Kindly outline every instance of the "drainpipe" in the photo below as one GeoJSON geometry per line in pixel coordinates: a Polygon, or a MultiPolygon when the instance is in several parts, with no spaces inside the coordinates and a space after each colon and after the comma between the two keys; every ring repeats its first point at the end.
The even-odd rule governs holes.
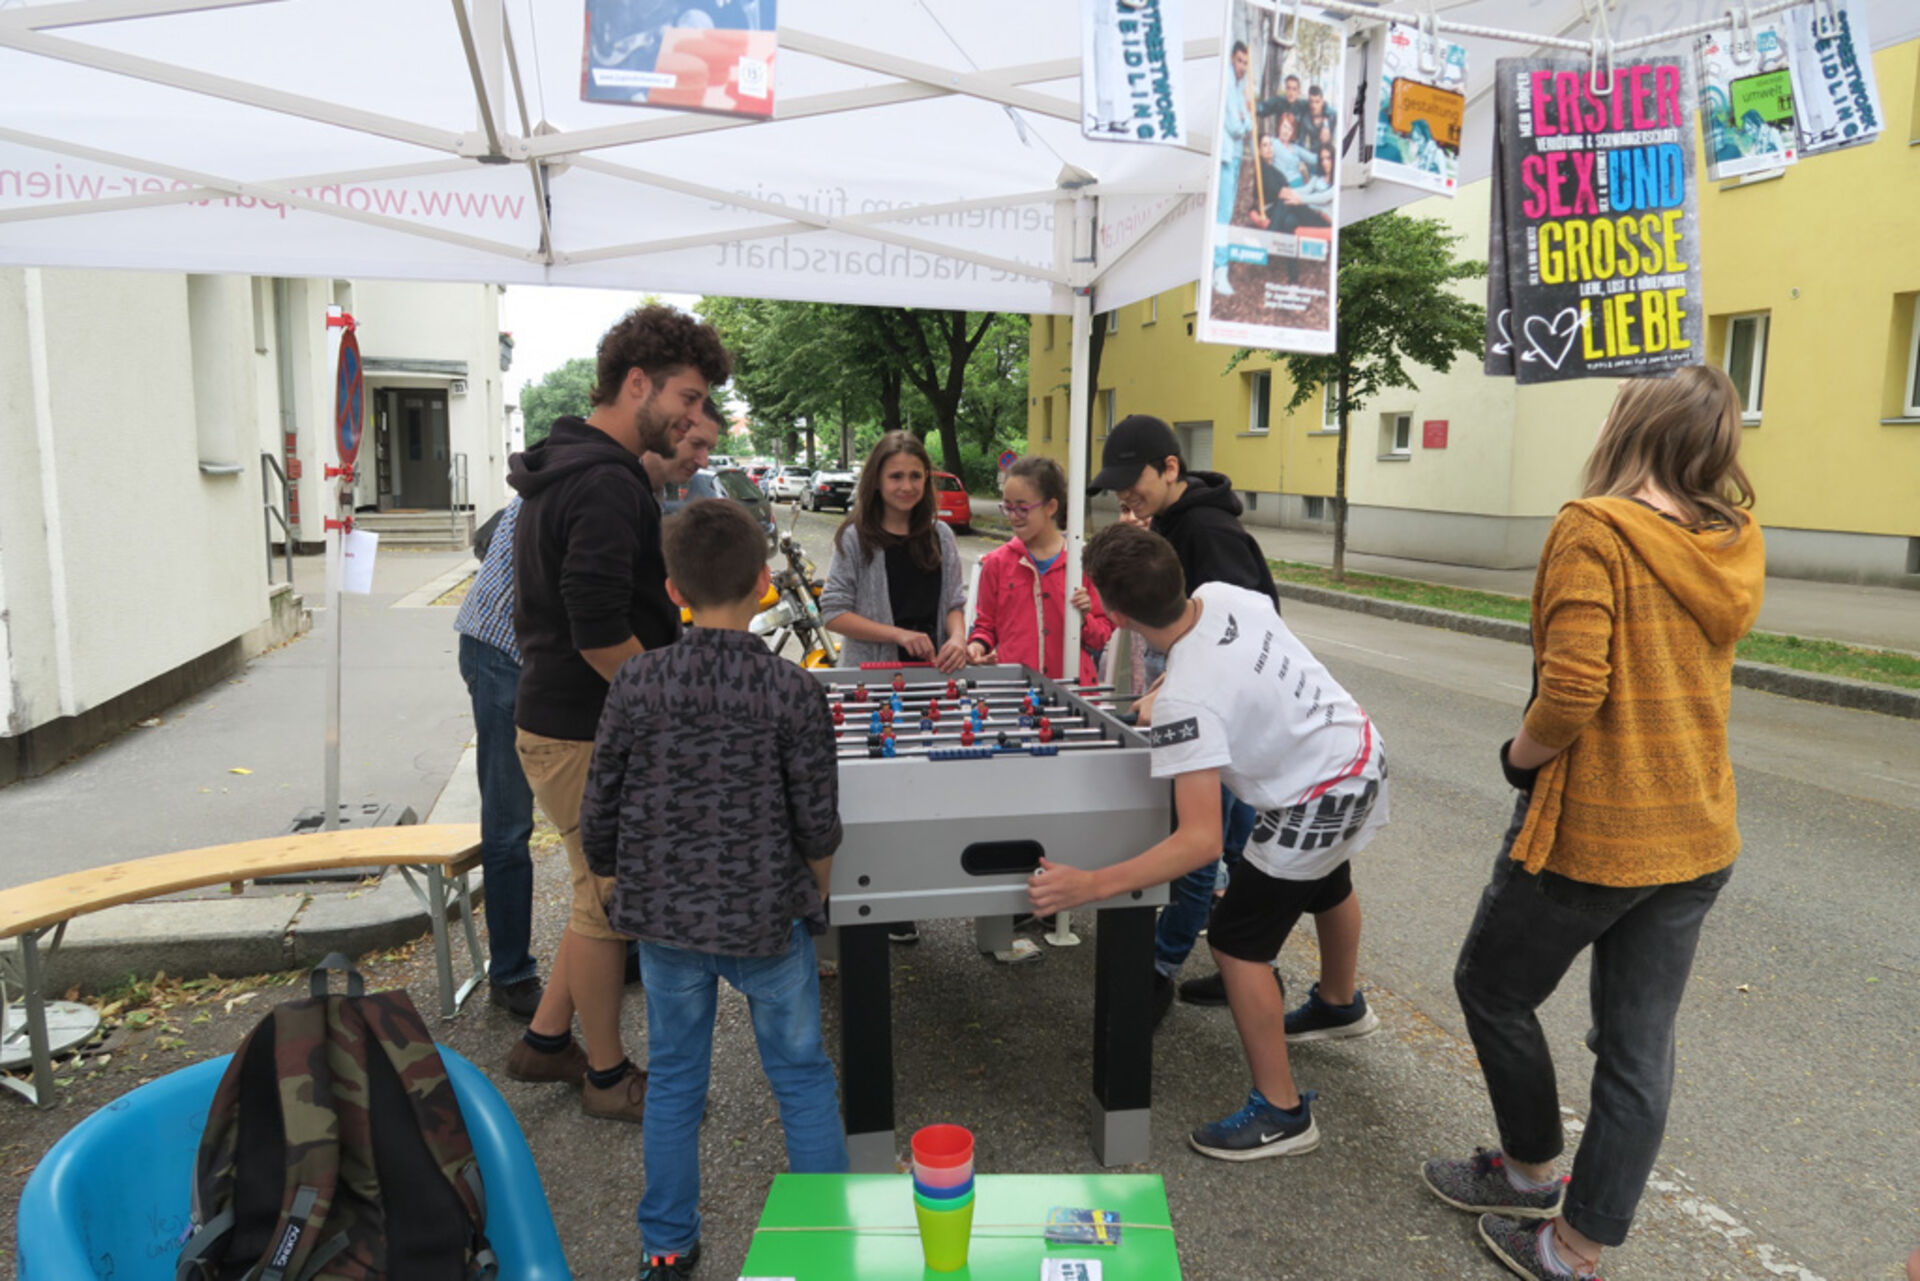
{"type": "Polygon", "coordinates": [[[282,462],[290,483],[287,518],[290,530],[287,536],[290,541],[299,541],[302,530],[300,507],[301,467],[299,453],[298,423],[294,385],[293,340],[288,282],[285,278],[274,278],[272,282],[274,311],[277,385],[280,415],[282,462]]]}

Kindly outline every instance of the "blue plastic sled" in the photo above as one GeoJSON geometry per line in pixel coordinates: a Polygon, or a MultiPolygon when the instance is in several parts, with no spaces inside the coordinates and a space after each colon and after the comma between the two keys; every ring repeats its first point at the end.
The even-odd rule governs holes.
{"type": "MultiPolygon", "coordinates": [[[[229,1060],[226,1055],[173,1073],[134,1090],[86,1118],[51,1149],[29,1178],[17,1211],[18,1258],[15,1281],[172,1281],[180,1243],[188,1228],[193,1165],[211,1100],[229,1060]]],[[[571,1281],[531,1152],[509,1107],[495,1086],[465,1058],[440,1046],[477,1155],[487,1195],[487,1235],[500,1261],[500,1281],[571,1281]]]]}

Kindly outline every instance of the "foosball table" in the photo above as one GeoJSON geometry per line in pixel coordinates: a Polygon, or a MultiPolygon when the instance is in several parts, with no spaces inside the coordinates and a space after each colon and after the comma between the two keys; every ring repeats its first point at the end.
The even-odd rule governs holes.
{"type": "MultiPolygon", "coordinates": [[[[969,667],[951,679],[928,666],[817,670],[826,688],[839,746],[842,841],[834,862],[828,919],[836,927],[842,1007],[842,1086],[849,1154],[855,1172],[892,1172],[896,1167],[888,926],[897,922],[973,918],[983,952],[1010,936],[1012,917],[1031,911],[1026,887],[1041,858],[1090,869],[1125,861],[1166,836],[1172,819],[1171,784],[1150,778],[1147,740],[1109,712],[1097,689],[1065,685],[1019,665],[969,667]]],[[[1150,1011],[1155,910],[1168,900],[1165,885],[1088,905],[1096,916],[1091,1118],[1093,1151],[1106,1166],[1141,1162],[1148,1157],[1152,1036],[1150,1011]]]]}

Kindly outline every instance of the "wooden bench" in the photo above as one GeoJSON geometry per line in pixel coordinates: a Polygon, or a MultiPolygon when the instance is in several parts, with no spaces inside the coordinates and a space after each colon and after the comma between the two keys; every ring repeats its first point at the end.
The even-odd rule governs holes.
{"type": "Polygon", "coordinates": [[[0,953],[0,1035],[6,1035],[7,985],[21,989],[34,1070],[31,1085],[0,1073],[0,1081],[43,1108],[53,1106],[53,1077],[43,989],[45,963],[56,952],[70,919],[112,907],[214,885],[243,883],[264,876],[325,870],[398,868],[431,917],[442,1018],[452,1018],[485,973],[471,905],[469,874],[480,862],[479,824],[445,824],[331,830],[221,845],[133,860],[56,877],[0,891],[0,940],[18,940],[18,956],[0,953]],[[457,898],[475,973],[461,986],[455,988],[449,934],[449,906],[457,898]],[[53,936],[43,957],[39,943],[49,932],[53,936]]]}

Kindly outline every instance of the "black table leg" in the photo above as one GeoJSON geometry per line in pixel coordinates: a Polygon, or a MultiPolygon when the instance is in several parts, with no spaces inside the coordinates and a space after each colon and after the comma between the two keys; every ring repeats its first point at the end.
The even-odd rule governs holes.
{"type": "Polygon", "coordinates": [[[886,924],[864,924],[839,927],[842,1050],[841,1079],[844,1115],[851,1170],[857,1173],[891,1173],[895,1171],[894,1083],[891,1030],[890,953],[886,924]]]}
{"type": "Polygon", "coordinates": [[[1152,980],[1156,908],[1144,906],[1100,910],[1097,921],[1093,1065],[1092,1138],[1095,1155],[1106,1166],[1143,1163],[1149,1156],[1152,1059],[1152,980]]]}

